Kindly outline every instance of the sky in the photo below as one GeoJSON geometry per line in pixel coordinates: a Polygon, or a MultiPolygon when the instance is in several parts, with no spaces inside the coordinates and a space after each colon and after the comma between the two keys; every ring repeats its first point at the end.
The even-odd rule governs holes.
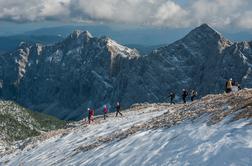
{"type": "Polygon", "coordinates": [[[174,29],[195,27],[203,23],[207,23],[215,28],[233,31],[252,31],[252,0],[7,0],[0,0],[0,35],[3,34],[20,33],[38,28],[54,26],[84,24],[99,24],[114,25],[120,28],[144,27],[161,28],[174,28],[174,29]]]}

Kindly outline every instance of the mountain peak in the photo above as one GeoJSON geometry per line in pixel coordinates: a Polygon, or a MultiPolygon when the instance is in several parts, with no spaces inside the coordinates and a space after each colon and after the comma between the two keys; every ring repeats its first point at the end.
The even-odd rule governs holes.
{"type": "Polygon", "coordinates": [[[200,26],[195,28],[195,29],[193,30],[198,31],[211,34],[215,34],[221,36],[221,34],[216,30],[207,24],[205,23],[201,25],[200,26]]]}
{"type": "Polygon", "coordinates": [[[207,24],[203,24],[198,27],[197,27],[187,34],[184,39],[192,41],[192,40],[195,41],[201,42],[203,40],[219,41],[220,40],[225,41],[229,41],[227,40],[217,31],[211,27],[207,24]]]}
{"type": "Polygon", "coordinates": [[[86,31],[82,32],[83,35],[89,37],[89,38],[93,38],[92,34],[88,31],[86,31]]]}
{"type": "Polygon", "coordinates": [[[28,43],[23,41],[19,43],[18,47],[21,48],[29,47],[31,45],[28,43]]]}
{"type": "Polygon", "coordinates": [[[140,56],[137,51],[129,48],[120,44],[108,37],[105,37],[104,39],[106,42],[106,44],[109,50],[112,54],[112,56],[115,55],[120,55],[125,58],[130,58],[128,59],[136,58],[140,56]]]}
{"type": "Polygon", "coordinates": [[[215,31],[212,27],[205,23],[202,24],[196,28],[203,29],[207,29],[215,31]]]}
{"type": "Polygon", "coordinates": [[[71,39],[72,38],[79,38],[80,36],[84,36],[86,38],[93,38],[92,34],[91,33],[87,31],[76,30],[74,31],[70,34],[71,39]]]}
{"type": "Polygon", "coordinates": [[[222,35],[213,28],[208,25],[208,24],[205,23],[201,25],[200,26],[195,28],[195,29],[190,32],[191,33],[203,33],[211,35],[216,35],[220,36],[222,35]]]}

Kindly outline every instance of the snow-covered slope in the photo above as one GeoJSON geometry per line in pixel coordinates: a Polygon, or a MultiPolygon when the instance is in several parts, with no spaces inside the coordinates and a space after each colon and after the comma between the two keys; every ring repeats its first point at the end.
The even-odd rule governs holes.
{"type": "Polygon", "coordinates": [[[7,165],[107,165],[120,165],[124,166],[133,165],[142,165],[146,166],[151,165],[191,165],[195,166],[202,165],[224,165],[222,166],[238,165],[249,166],[252,162],[252,90],[243,90],[234,94],[209,95],[198,101],[184,105],[180,104],[174,105],[164,104],[145,104],[132,106],[129,110],[124,111],[124,117],[114,117],[113,113],[107,120],[98,117],[93,125],[86,125],[81,122],[71,124],[74,127],[54,132],[58,134],[47,133],[46,139],[36,139],[29,144],[27,144],[23,150],[17,149],[12,153],[1,156],[0,163],[7,165]]]}

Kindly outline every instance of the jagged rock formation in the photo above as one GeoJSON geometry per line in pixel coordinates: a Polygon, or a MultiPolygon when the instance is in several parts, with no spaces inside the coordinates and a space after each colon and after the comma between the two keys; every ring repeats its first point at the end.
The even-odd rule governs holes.
{"type": "Polygon", "coordinates": [[[79,119],[83,116],[84,110],[88,107],[93,107],[99,110],[102,105],[106,103],[112,106],[117,100],[121,101],[123,107],[127,107],[137,102],[162,102],[167,100],[168,92],[174,91],[180,96],[181,88],[196,89],[202,97],[209,93],[216,93],[223,92],[226,79],[232,78],[240,83],[244,87],[252,87],[251,65],[252,63],[252,42],[247,42],[235,43],[226,39],[219,33],[207,25],[203,24],[192,31],[182,39],[170,45],[154,50],[149,56],[140,56],[137,51],[123,46],[110,39],[105,37],[99,38],[94,37],[88,32],[75,31],[61,42],[51,46],[21,44],[19,49],[11,53],[0,56],[0,95],[5,98],[14,100],[29,108],[48,113],[64,119],[79,119]]]}
{"type": "Polygon", "coordinates": [[[45,112],[66,119],[80,117],[81,111],[88,106],[98,107],[105,103],[115,102],[123,92],[119,90],[124,86],[121,82],[128,81],[125,77],[128,73],[133,60],[140,58],[137,51],[120,45],[114,41],[107,37],[95,38],[88,32],[75,31],[63,41],[55,45],[49,46],[38,45],[26,46],[23,42],[17,51],[0,57],[0,64],[1,68],[0,73],[0,79],[2,83],[2,95],[6,98],[15,100],[33,109],[45,112]]]}

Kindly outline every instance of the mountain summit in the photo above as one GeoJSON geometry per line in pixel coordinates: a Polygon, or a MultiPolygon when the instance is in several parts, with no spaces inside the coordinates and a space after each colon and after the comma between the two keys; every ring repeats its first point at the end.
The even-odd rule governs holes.
{"type": "Polygon", "coordinates": [[[190,32],[189,35],[193,34],[196,35],[203,35],[201,34],[214,35],[221,36],[221,34],[207,24],[203,24],[201,25],[190,32]]]}
{"type": "Polygon", "coordinates": [[[225,39],[222,35],[207,24],[202,24],[202,25],[196,28],[186,35],[182,40],[189,43],[190,42],[197,42],[198,44],[207,45],[214,45],[220,49],[222,50],[229,46],[233,44],[230,40],[225,39]]]}
{"type": "Polygon", "coordinates": [[[93,38],[92,34],[91,33],[87,31],[75,30],[76,31],[72,31],[74,32],[72,33],[67,37],[69,38],[76,39],[81,38],[88,39],[93,38]]]}

